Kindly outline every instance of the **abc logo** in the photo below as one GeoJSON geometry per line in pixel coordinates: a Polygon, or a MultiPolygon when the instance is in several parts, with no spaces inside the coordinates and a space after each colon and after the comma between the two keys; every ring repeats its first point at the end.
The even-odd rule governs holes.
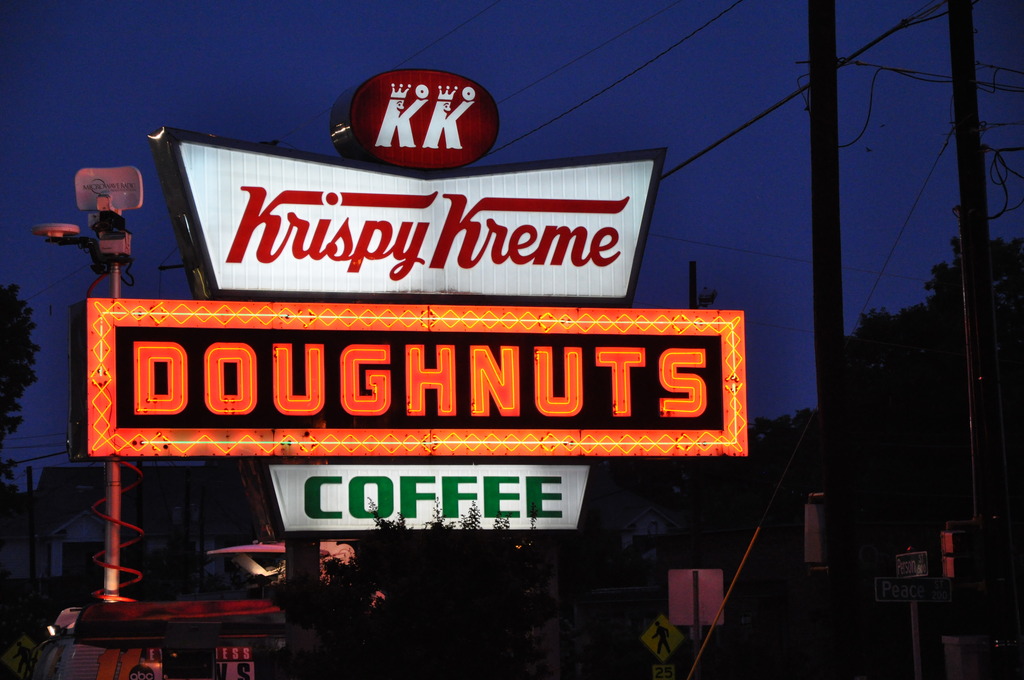
{"type": "Polygon", "coordinates": [[[131,680],[155,680],[155,674],[152,668],[140,664],[133,667],[130,671],[128,678],[131,680]]]}

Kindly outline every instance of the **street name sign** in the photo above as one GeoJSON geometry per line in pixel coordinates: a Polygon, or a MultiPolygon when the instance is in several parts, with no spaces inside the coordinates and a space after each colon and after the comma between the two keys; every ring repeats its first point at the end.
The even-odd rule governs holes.
{"type": "Polygon", "coordinates": [[[928,576],[928,555],[926,551],[917,551],[896,555],[896,569],[897,577],[905,578],[912,577],[921,577],[928,576]]]}
{"type": "Polygon", "coordinates": [[[886,577],[875,577],[875,602],[938,602],[947,603],[952,601],[952,591],[950,578],[916,578],[910,579],[886,577]]]}

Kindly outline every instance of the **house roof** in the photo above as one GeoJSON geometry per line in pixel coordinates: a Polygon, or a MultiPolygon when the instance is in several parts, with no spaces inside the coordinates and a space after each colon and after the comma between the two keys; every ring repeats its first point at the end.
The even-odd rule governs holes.
{"type": "MultiPolygon", "coordinates": [[[[148,463],[142,466],[143,480],[138,488],[128,489],[135,480],[134,471],[122,469],[122,488],[127,490],[122,497],[122,518],[127,522],[141,525],[148,535],[167,535],[187,520],[183,511],[186,503],[191,506],[190,531],[195,534],[202,530],[209,535],[252,535],[252,518],[237,468],[231,463],[215,462],[202,465],[174,465],[148,463]]],[[[35,530],[39,537],[58,534],[76,519],[91,512],[91,507],[105,496],[104,466],[100,464],[75,464],[67,466],[44,468],[33,494],[35,530]]],[[[0,537],[23,537],[28,535],[27,512],[0,520],[0,537]]],[[[103,503],[97,509],[105,510],[103,503]]]]}
{"type": "Polygon", "coordinates": [[[593,466],[588,480],[587,507],[599,514],[602,527],[607,529],[624,530],[634,528],[647,517],[658,516],[668,528],[677,529],[684,527],[686,523],[681,513],[664,507],[617,484],[613,478],[608,465],[600,463],[593,466]]]}

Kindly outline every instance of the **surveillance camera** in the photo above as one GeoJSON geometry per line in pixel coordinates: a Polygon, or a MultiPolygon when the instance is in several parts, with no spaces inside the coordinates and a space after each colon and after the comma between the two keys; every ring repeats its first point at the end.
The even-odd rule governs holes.
{"type": "Polygon", "coordinates": [[[34,235],[43,236],[47,238],[59,239],[68,236],[76,236],[81,232],[77,225],[65,223],[44,223],[32,226],[32,232],[34,235]]]}

